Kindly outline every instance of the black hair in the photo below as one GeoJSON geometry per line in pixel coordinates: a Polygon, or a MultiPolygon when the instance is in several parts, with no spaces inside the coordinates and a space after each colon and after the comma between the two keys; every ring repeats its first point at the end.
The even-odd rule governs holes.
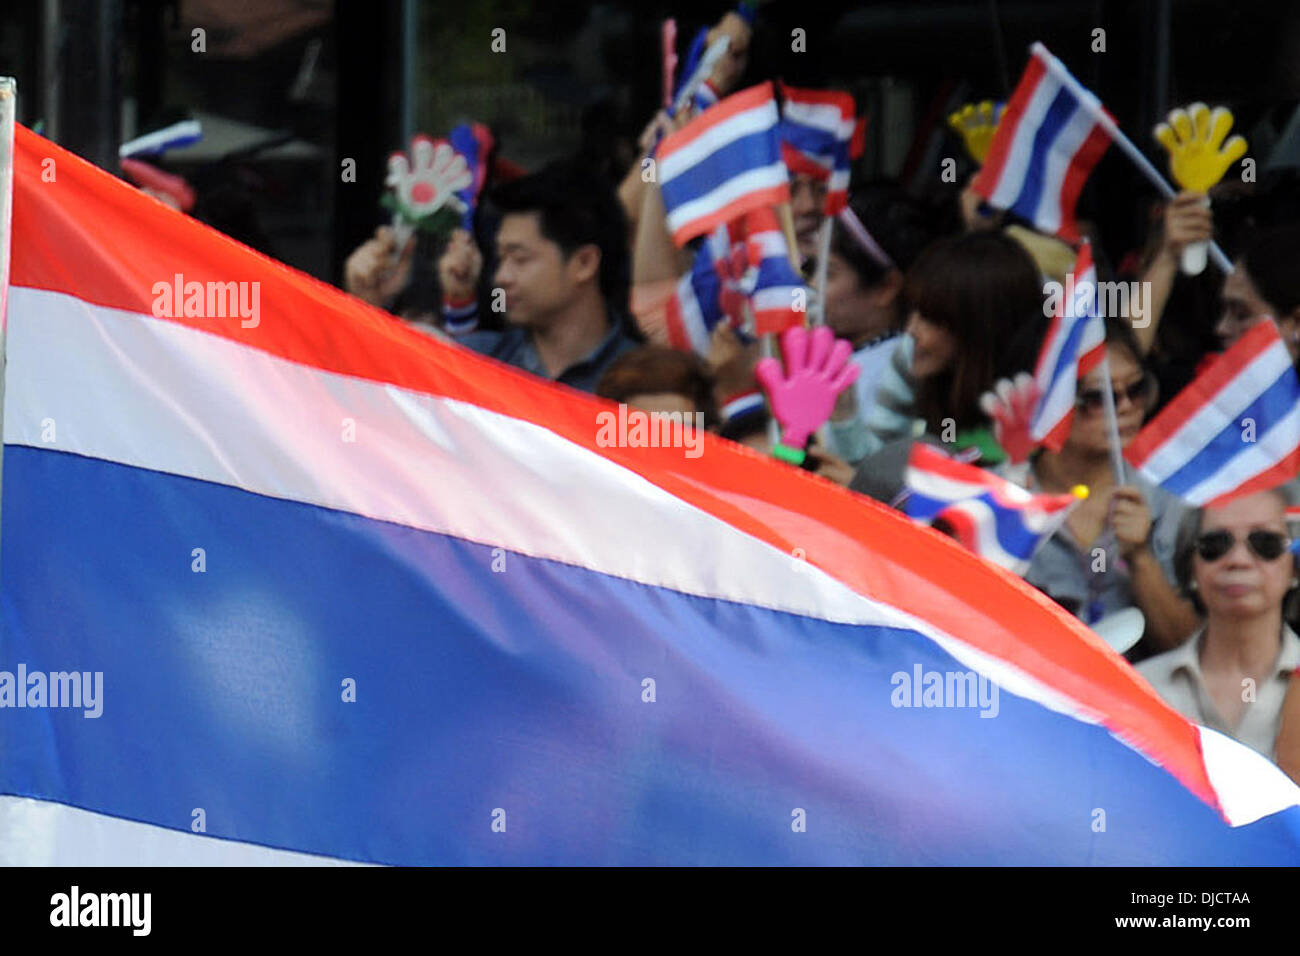
{"type": "Polygon", "coordinates": [[[1290,315],[1300,304],[1300,224],[1294,223],[1267,229],[1257,234],[1247,247],[1242,258],[1249,277],[1261,296],[1277,313],[1274,317],[1279,321],[1290,315]]]}
{"type": "Polygon", "coordinates": [[[959,428],[968,428],[986,421],[979,405],[980,396],[999,380],[1034,367],[1033,343],[1040,341],[1047,324],[1043,312],[1042,280],[1031,256],[1018,242],[1000,233],[980,231],[942,239],[926,248],[906,275],[904,293],[908,307],[917,310],[926,320],[949,332],[958,344],[952,367],[916,385],[916,408],[932,434],[939,434],[945,418],[951,417],[959,428]]]}
{"type": "MultiPolygon", "coordinates": [[[[855,188],[849,207],[900,271],[906,272],[924,249],[942,234],[934,226],[925,205],[907,194],[901,186],[890,180],[878,180],[855,188]]],[[[877,285],[884,280],[889,270],[863,249],[843,225],[837,222],[832,235],[832,251],[846,262],[858,276],[862,286],[868,288],[877,285]]]]}
{"type": "Polygon", "coordinates": [[[627,241],[628,228],[623,209],[612,188],[592,175],[580,164],[571,159],[552,163],[538,172],[505,184],[493,192],[492,201],[501,216],[534,212],[538,214],[539,230],[546,239],[557,244],[567,258],[583,245],[595,245],[600,252],[599,287],[607,307],[621,314],[627,314],[630,277],[630,259],[627,241]]]}

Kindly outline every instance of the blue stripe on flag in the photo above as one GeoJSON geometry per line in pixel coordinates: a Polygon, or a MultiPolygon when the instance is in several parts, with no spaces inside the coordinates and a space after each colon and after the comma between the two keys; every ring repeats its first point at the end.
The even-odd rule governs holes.
{"type": "Polygon", "coordinates": [[[670,212],[679,206],[704,196],[731,179],[748,171],[771,165],[779,160],[779,150],[772,130],[761,130],[741,137],[724,145],[697,163],[680,171],[676,176],[661,181],[661,190],[666,208],[670,212]]]}
{"type": "MultiPolygon", "coordinates": [[[[1037,212],[1046,184],[1045,178],[1047,161],[1057,137],[1079,107],[1079,103],[1067,89],[1062,87],[1052,101],[1035,133],[1031,157],[1025,171],[1025,178],[1020,192],[1011,207],[1017,214],[1031,221],[1037,221],[1037,212]]],[[[1054,186],[1059,189],[1059,183],[1054,186]]]]}
{"type": "Polygon", "coordinates": [[[1294,373],[1289,368],[1248,406],[1236,414],[1233,421],[1211,438],[1203,448],[1198,451],[1180,467],[1159,483],[1165,489],[1177,495],[1184,494],[1225,466],[1232,458],[1254,446],[1243,440],[1243,421],[1248,418],[1254,421],[1256,440],[1260,440],[1276,422],[1292,411],[1300,400],[1294,373]]]}
{"type": "Polygon", "coordinates": [[[194,807],[205,808],[208,835],[357,859],[398,863],[713,864],[1293,864],[1298,812],[1292,810],[1233,831],[1171,776],[1097,727],[1001,691],[996,718],[982,718],[980,707],[901,707],[898,676],[967,671],[938,645],[908,629],[849,626],[635,583],[511,552],[499,574],[488,546],[194,480],[47,450],[5,448],[3,616],[0,662],[104,671],[103,715],[93,720],[67,710],[7,710],[0,721],[0,789],[189,831],[194,807]],[[190,571],[194,547],[206,548],[206,573],[190,571]],[[1107,832],[1089,827],[1095,806],[1107,809],[1107,832]],[[356,703],[339,699],[344,678],[356,679],[356,703]],[[656,679],[656,702],[641,699],[646,677],[656,679]],[[506,833],[490,828],[497,807],[506,811],[506,833]],[[806,833],[791,829],[796,808],[806,813],[806,833]]]}

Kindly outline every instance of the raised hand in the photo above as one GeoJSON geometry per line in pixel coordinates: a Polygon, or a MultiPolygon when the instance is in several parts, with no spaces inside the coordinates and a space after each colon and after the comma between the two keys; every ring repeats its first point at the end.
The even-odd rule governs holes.
{"type": "MultiPolygon", "coordinates": [[[[1180,108],[1170,111],[1168,123],[1160,123],[1155,130],[1155,137],[1169,153],[1171,177],[1185,190],[1204,195],[1219,182],[1229,167],[1246,152],[1247,143],[1240,135],[1224,140],[1233,125],[1233,116],[1228,109],[1219,106],[1212,111],[1206,104],[1198,102],[1184,110],[1180,108]]],[[[1208,244],[1206,240],[1185,244],[1182,253],[1182,271],[1188,274],[1197,274],[1205,268],[1208,244]]],[[[1208,208],[1209,200],[1207,195],[1200,203],[1208,208]]]]}
{"type": "Polygon", "coordinates": [[[1037,443],[1032,436],[1032,420],[1041,393],[1035,380],[1027,373],[1021,372],[1013,380],[1001,379],[995,384],[994,390],[983,394],[980,399],[980,407],[993,422],[995,439],[1014,465],[1026,461],[1037,443]]]}
{"type": "Polygon", "coordinates": [[[850,362],[852,348],[848,340],[837,340],[829,327],[819,326],[810,331],[800,325],[786,330],[780,339],[785,368],[774,358],[762,359],[755,368],[755,376],[768,395],[773,414],[783,428],[781,443],[773,451],[778,457],[798,463],[802,461],[809,436],[830,417],[838,395],[855,381],[859,373],[858,366],[850,362]]]}
{"type": "Polygon", "coordinates": [[[483,262],[482,255],[469,232],[460,228],[454,230],[437,264],[438,277],[444,299],[451,302],[462,303],[474,299],[483,262]]]}

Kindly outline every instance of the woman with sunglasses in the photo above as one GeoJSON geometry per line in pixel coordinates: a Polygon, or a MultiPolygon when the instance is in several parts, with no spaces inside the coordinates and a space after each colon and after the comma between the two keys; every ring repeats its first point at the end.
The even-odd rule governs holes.
{"type": "MultiPolygon", "coordinates": [[[[1102,369],[1094,369],[1079,384],[1071,430],[1060,452],[1039,451],[1025,467],[1005,469],[1006,476],[1038,492],[1065,493],[1078,484],[1088,485],[1090,496],[1075,507],[1065,525],[1039,548],[1024,578],[1091,625],[1109,614],[1136,605],[1147,621],[1144,640],[1131,653],[1134,658],[1175,647],[1201,624],[1192,603],[1179,595],[1173,583],[1174,540],[1184,508],[1177,499],[1128,470],[1129,482],[1116,486],[1103,407],[1102,369]]],[[[1139,359],[1139,346],[1128,323],[1109,317],[1105,320],[1107,351],[1121,444],[1126,445],[1136,436],[1155,401],[1155,381],[1139,359]]]]}
{"type": "Polygon", "coordinates": [[[1283,602],[1289,590],[1297,585],[1297,564],[1286,522],[1286,509],[1292,496],[1284,487],[1242,496],[1221,506],[1201,508],[1187,515],[1179,531],[1175,568],[1180,585],[1205,613],[1205,626],[1182,646],[1141,663],[1137,669],[1171,706],[1193,721],[1228,735],[1273,759],[1289,678],[1300,663],[1300,639],[1283,621],[1283,602]]]}

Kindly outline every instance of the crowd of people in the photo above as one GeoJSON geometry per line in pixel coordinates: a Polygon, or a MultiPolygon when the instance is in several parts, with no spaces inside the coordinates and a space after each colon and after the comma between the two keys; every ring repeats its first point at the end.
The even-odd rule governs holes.
{"type": "MultiPolygon", "coordinates": [[[[1133,607],[1141,611],[1145,630],[1126,655],[1173,708],[1266,754],[1300,781],[1300,640],[1296,634],[1297,561],[1288,509],[1297,504],[1295,481],[1214,507],[1192,508],[1129,469],[1117,478],[1103,409],[1111,388],[1121,444],[1128,445],[1153,414],[1189,381],[1214,350],[1195,352],[1197,317],[1209,315],[1219,350],[1271,315],[1293,357],[1300,356],[1300,219],[1286,220],[1300,195],[1291,178],[1264,179],[1245,190],[1234,183],[1233,222],[1221,222],[1202,196],[1188,192],[1154,203],[1147,240],[1136,249],[1109,249],[1087,220],[1080,223],[1096,251],[1100,279],[1139,280],[1146,293],[1129,316],[1108,316],[1104,325],[1110,384],[1099,367],[1080,379],[1070,432],[1059,451],[1039,449],[1024,463],[1007,456],[981,397],[999,381],[1033,368],[1047,327],[1044,281],[1062,279],[1074,264],[1073,248],[981,203],[968,187],[935,200],[888,181],[853,182],[848,213],[835,218],[825,267],[824,322],[851,345],[859,373],[812,444],[803,467],[887,504],[898,502],[912,443],[929,441],[1037,492],[1063,492],[1085,484],[1091,493],[1036,553],[1024,578],[1090,626],[1133,607]],[[1223,279],[1182,277],[1178,266],[1184,247],[1215,236],[1227,247],[1235,268],[1223,279]]],[[[701,413],[707,428],[761,451],[770,451],[769,417],[753,373],[761,345],[724,321],[714,328],[706,355],[670,347],[665,315],[680,278],[691,270],[691,251],[671,242],[657,185],[639,173],[655,141],[693,117],[655,115],[640,138],[641,153],[620,182],[611,182],[575,157],[485,191],[474,232],[458,229],[434,248],[412,237],[401,249],[387,226],[358,248],[345,265],[348,291],[435,334],[544,378],[652,412],[701,413]]],[[[825,183],[809,173],[791,171],[791,210],[796,248],[807,278],[816,272],[825,183]]],[[[709,81],[719,96],[731,91],[746,70],[747,24],[731,13],[712,29],[733,42],[709,81]]]]}

